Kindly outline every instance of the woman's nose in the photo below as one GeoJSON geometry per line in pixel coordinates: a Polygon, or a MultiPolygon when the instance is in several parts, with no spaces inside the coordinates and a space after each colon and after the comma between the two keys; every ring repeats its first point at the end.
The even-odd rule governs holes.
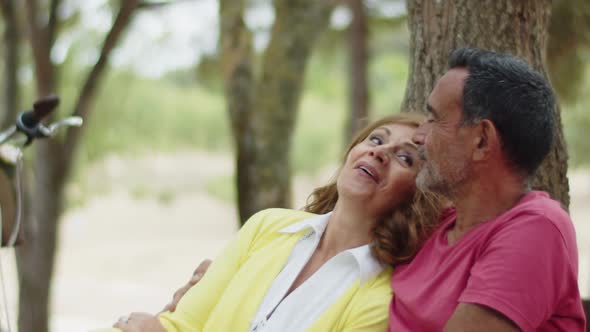
{"type": "Polygon", "coordinates": [[[385,164],[389,162],[389,157],[386,150],[383,146],[376,146],[371,150],[369,151],[369,155],[373,157],[379,161],[380,163],[385,164]]]}

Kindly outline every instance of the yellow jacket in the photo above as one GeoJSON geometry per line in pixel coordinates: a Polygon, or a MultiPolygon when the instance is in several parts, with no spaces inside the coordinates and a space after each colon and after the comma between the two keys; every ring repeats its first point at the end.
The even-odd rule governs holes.
{"type": "MultiPolygon", "coordinates": [[[[267,291],[285,264],[298,240],[307,232],[289,234],[278,232],[283,228],[315,215],[306,212],[283,209],[269,209],[260,212],[251,217],[239,232],[237,239],[226,247],[220,256],[216,258],[201,281],[190,289],[181,300],[174,313],[166,312],[159,316],[160,321],[167,331],[187,332],[200,331],[206,332],[247,331],[267,291]]],[[[307,331],[313,332],[342,331],[386,331],[388,320],[388,308],[392,295],[390,283],[392,269],[386,268],[376,276],[361,284],[357,281],[319,317],[307,331]]]]}

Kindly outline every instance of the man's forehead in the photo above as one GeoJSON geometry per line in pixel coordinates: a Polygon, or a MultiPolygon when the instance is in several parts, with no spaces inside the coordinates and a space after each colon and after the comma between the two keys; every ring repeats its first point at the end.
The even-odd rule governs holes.
{"type": "Polygon", "coordinates": [[[468,70],[465,68],[453,68],[446,72],[437,82],[429,98],[429,103],[435,107],[434,103],[443,103],[445,104],[454,103],[460,106],[462,103],[463,89],[465,81],[469,74],[468,70]]]}

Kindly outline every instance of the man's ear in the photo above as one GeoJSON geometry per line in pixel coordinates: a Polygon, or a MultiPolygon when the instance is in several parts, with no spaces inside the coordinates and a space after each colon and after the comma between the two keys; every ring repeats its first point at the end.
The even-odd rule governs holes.
{"type": "Polygon", "coordinates": [[[500,142],[498,133],[497,129],[491,121],[487,119],[483,119],[476,126],[475,130],[476,130],[474,138],[475,148],[473,154],[473,161],[480,161],[488,159],[493,151],[498,147],[500,142]]]}

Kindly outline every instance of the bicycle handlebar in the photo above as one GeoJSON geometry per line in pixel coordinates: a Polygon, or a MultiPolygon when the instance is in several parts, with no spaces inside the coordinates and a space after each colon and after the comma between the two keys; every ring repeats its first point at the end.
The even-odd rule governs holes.
{"type": "Polygon", "coordinates": [[[55,95],[50,95],[37,100],[33,105],[33,110],[21,113],[20,118],[22,123],[28,127],[33,127],[37,125],[40,121],[51,113],[55,110],[59,103],[59,98],[55,95]]]}
{"type": "Polygon", "coordinates": [[[47,131],[44,131],[40,125],[41,120],[48,116],[59,104],[59,98],[55,95],[51,95],[38,99],[33,105],[33,110],[20,113],[16,122],[16,129],[24,133],[28,137],[25,145],[29,145],[34,138],[48,137],[47,131]]]}

